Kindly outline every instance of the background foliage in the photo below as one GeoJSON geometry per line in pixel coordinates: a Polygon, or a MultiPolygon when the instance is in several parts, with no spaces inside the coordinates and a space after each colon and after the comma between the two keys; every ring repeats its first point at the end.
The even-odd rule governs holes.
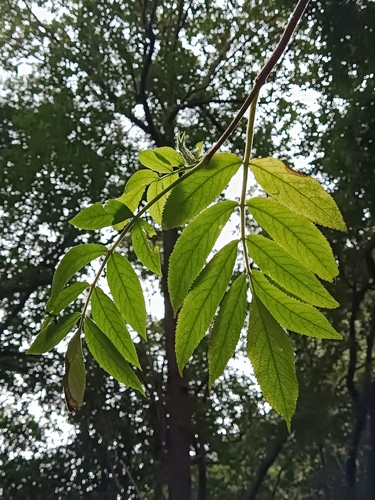
{"type": "MultiPolygon", "coordinates": [[[[54,267],[67,248],[79,242],[98,242],[95,233],[83,235],[66,223],[81,206],[121,195],[126,179],[138,168],[137,151],[144,146],[172,145],[176,125],[187,133],[191,145],[201,140],[212,143],[244,98],[259,67],[280,34],[294,3],[288,0],[245,2],[240,7],[230,2],[157,2],[62,1],[26,3],[16,0],[4,0],[0,7],[0,35],[2,70],[0,149],[1,281],[0,371],[2,380],[0,423],[1,492],[4,498],[133,498],[136,494],[129,472],[145,498],[166,499],[165,436],[158,430],[164,428],[166,372],[163,324],[150,317],[148,323],[149,346],[137,355],[148,364],[143,382],[152,387],[153,399],[149,402],[107,376],[91,361],[84,410],[68,417],[61,398],[62,359],[58,350],[45,357],[23,355],[42,318],[54,267]],[[36,400],[43,413],[33,412],[36,400]],[[67,418],[73,427],[62,424],[67,418]]],[[[300,394],[290,436],[278,415],[267,410],[252,381],[249,366],[244,376],[233,365],[209,392],[205,348],[202,344],[188,367],[191,413],[191,466],[194,498],[215,500],[288,498],[309,499],[372,498],[375,455],[375,396],[372,361],[375,329],[374,300],[374,141],[375,7],[372,2],[312,2],[302,25],[279,70],[273,74],[260,98],[261,111],[255,140],[256,156],[276,156],[287,161],[304,156],[303,165],[330,186],[350,231],[346,234],[326,232],[339,263],[340,274],[331,292],[342,306],[326,315],[345,339],[341,344],[321,341],[294,336],[300,394]],[[296,90],[317,91],[317,106],[312,110],[296,90]]],[[[243,129],[233,138],[232,151],[243,152],[243,129]]],[[[135,259],[129,242],[123,242],[129,259],[135,259]]]]}

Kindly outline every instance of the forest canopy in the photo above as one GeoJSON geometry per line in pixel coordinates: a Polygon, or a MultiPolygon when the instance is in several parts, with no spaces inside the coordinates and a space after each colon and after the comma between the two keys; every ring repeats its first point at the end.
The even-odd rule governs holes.
{"type": "MultiPolygon", "coordinates": [[[[0,7],[1,92],[0,97],[0,276],[0,403],[0,495],[7,499],[48,498],[211,500],[291,498],[300,499],[373,499],[375,489],[375,385],[373,379],[373,344],[375,332],[374,142],[375,108],[375,4],[371,1],[310,2],[285,54],[260,92],[254,133],[253,157],[277,157],[295,171],[315,177],[333,197],[345,220],[347,232],[322,229],[332,247],[339,274],[326,288],[340,307],[323,310],[324,316],[343,339],[340,343],[291,333],[300,395],[289,433],[283,419],[268,406],[257,385],[250,363],[244,359],[246,332],[240,334],[240,349],[210,390],[207,337],[202,340],[181,377],[174,356],[175,321],[168,298],[162,311],[147,310],[147,343],[135,340],[136,355],[143,370],[136,373],[147,392],[146,398],[101,370],[84,344],[87,379],[82,409],[69,414],[63,399],[64,349],[54,348],[46,356],[25,355],[42,323],[56,266],[71,247],[81,244],[112,245],[113,233],[77,229],[68,222],[86,207],[120,197],[129,178],[140,169],[139,151],[176,146],[177,131],[184,135],[188,151],[203,141],[203,152],[214,145],[246,98],[262,65],[269,58],[290,18],[296,2],[285,0],[252,2],[140,0],[136,2],[100,0],[2,0],[0,7]]],[[[168,294],[163,278],[155,278],[137,261],[134,243],[128,235],[119,247],[141,279],[147,296],[168,294]]],[[[247,120],[243,120],[222,149],[243,158],[247,120]]],[[[159,232],[152,240],[166,263],[179,233],[159,232]]],[[[247,228],[254,234],[260,231],[254,219],[247,228]]],[[[87,268],[88,282],[97,269],[87,268]]],[[[233,271],[240,274],[241,263],[233,271]]]]}

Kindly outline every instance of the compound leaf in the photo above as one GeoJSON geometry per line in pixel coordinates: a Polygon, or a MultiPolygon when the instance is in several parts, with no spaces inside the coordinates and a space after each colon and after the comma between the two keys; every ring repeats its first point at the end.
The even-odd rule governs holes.
{"type": "Polygon", "coordinates": [[[86,383],[86,375],[83,355],[80,334],[75,334],[69,343],[65,359],[65,371],[63,379],[63,384],[66,403],[69,411],[79,410],[82,407],[86,383]]]}
{"type": "Polygon", "coordinates": [[[71,313],[62,317],[55,321],[51,321],[46,327],[42,329],[34,340],[27,352],[27,354],[33,354],[35,355],[44,353],[50,350],[58,344],[74,327],[81,315],[81,313],[77,312],[75,313],[71,313]]]}
{"type": "Polygon", "coordinates": [[[135,224],[132,231],[132,243],[135,253],[142,264],[156,274],[160,276],[162,275],[161,269],[160,256],[158,247],[151,246],[151,243],[147,236],[154,236],[156,233],[150,224],[142,220],[138,220],[135,224]]]}
{"type": "Polygon", "coordinates": [[[206,266],[198,277],[192,289],[186,298],[179,315],[176,330],[176,354],[178,367],[181,372],[192,354],[205,334],[214,316],[216,310],[222,299],[231,276],[236,258],[238,241],[233,241],[221,249],[206,266]]]}
{"type": "Polygon", "coordinates": [[[290,338],[255,295],[254,294],[250,309],[250,319],[247,344],[247,353],[253,367],[255,375],[266,400],[286,421],[289,431],[292,417],[295,411],[298,394],[298,382],[296,377],[294,356],[292,343],[290,338]]]}
{"type": "Polygon", "coordinates": [[[295,295],[302,300],[316,306],[330,308],[335,308],[339,305],[318,280],[311,271],[307,269],[295,259],[282,249],[278,244],[271,240],[260,235],[251,235],[247,237],[247,245],[251,257],[261,270],[261,271],[269,276],[277,283],[287,290],[295,295]]]}
{"type": "Polygon", "coordinates": [[[316,309],[310,305],[303,303],[296,299],[287,295],[270,283],[264,275],[260,271],[254,270],[252,273],[252,279],[255,293],[278,322],[283,327],[301,334],[313,337],[339,340],[343,338],[331,325],[325,317],[316,309]]]}
{"type": "Polygon", "coordinates": [[[163,226],[167,229],[183,225],[192,219],[212,202],[221,193],[240,166],[242,161],[237,155],[230,153],[219,153],[214,155],[210,162],[192,174],[173,189],[165,205],[163,215],[163,226]]]}
{"type": "Polygon", "coordinates": [[[133,371],[128,363],[105,334],[101,330],[90,318],[86,318],[84,325],[85,338],[89,349],[91,353],[100,366],[108,373],[117,380],[134,389],[139,390],[144,396],[144,390],[138,378],[133,371]]]}
{"type": "MultiPolygon", "coordinates": [[[[149,202],[155,198],[159,193],[171,185],[175,181],[179,178],[179,174],[172,174],[158,180],[152,183],[149,187],[147,193],[147,201],[149,202]]],[[[157,224],[162,225],[162,215],[165,204],[171,192],[169,191],[150,207],[149,210],[150,215],[157,224]]]]}
{"type": "Polygon", "coordinates": [[[133,174],[128,181],[125,187],[124,193],[118,199],[118,201],[126,205],[130,210],[134,211],[138,206],[142,198],[144,192],[147,186],[158,179],[158,175],[156,173],[149,170],[140,170],[133,174]]]}
{"type": "Polygon", "coordinates": [[[137,353],[133,342],[122,317],[112,300],[98,287],[96,287],[93,293],[91,301],[92,315],[95,322],[100,329],[109,339],[124,358],[131,363],[140,368],[140,366],[137,353]]]}
{"type": "Polygon", "coordinates": [[[242,275],[234,281],[223,300],[212,330],[210,337],[208,352],[209,378],[209,387],[211,387],[216,379],[221,375],[229,360],[233,355],[239,339],[241,330],[244,324],[246,312],[246,294],[247,290],[246,281],[246,276],[242,275]]]}
{"type": "Polygon", "coordinates": [[[251,160],[251,168],[256,179],[265,191],[279,202],[297,214],[304,216],[312,221],[331,228],[346,231],[346,226],[342,216],[334,200],[330,194],[326,192],[319,182],[313,178],[299,173],[286,166],[283,162],[274,158],[263,158],[251,160]]]}
{"type": "Polygon", "coordinates": [[[73,275],[93,260],[107,252],[107,249],[104,245],[90,243],[88,244],[84,244],[71,248],[64,256],[58,265],[54,275],[52,283],[51,296],[47,304],[47,310],[54,310],[54,304],[61,291],[67,282],[71,279],[73,275]]]}
{"type": "Polygon", "coordinates": [[[338,269],[330,247],[328,242],[319,230],[315,227],[313,223],[291,211],[270,198],[259,198],[255,197],[247,202],[250,211],[256,220],[279,245],[303,265],[325,280],[332,281],[334,277],[338,275],[338,269]]]}
{"type": "Polygon", "coordinates": [[[202,268],[218,237],[237,204],[237,202],[231,201],[225,201],[216,204],[207,209],[198,216],[184,229],[175,246],[169,260],[168,286],[172,306],[175,312],[179,308],[187,294],[190,287],[202,268]]]}
{"type": "Polygon", "coordinates": [[[173,171],[173,167],[178,167],[183,165],[184,161],[181,155],[176,151],[172,148],[168,147],[161,147],[154,150],[149,150],[143,151],[139,153],[139,159],[142,165],[156,172],[163,173],[169,173],[173,171]]]}
{"type": "Polygon", "coordinates": [[[142,337],[146,338],[146,314],[145,303],[140,282],[134,270],[128,260],[123,256],[115,251],[108,260],[107,269],[107,278],[109,287],[115,303],[118,309],[126,322],[130,324],[142,337]]]}

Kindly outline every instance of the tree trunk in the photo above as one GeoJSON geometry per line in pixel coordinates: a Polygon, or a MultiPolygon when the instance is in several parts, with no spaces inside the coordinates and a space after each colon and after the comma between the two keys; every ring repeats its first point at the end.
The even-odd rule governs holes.
{"type": "Polygon", "coordinates": [[[167,441],[166,445],[167,453],[166,459],[167,463],[168,484],[169,500],[191,500],[190,452],[190,414],[188,388],[188,383],[185,377],[181,377],[178,370],[175,353],[175,336],[176,322],[171,305],[167,288],[168,263],[170,255],[179,235],[176,230],[164,232],[163,238],[164,242],[163,287],[165,310],[164,324],[166,341],[166,354],[168,365],[168,375],[166,392],[167,408],[167,441]]]}

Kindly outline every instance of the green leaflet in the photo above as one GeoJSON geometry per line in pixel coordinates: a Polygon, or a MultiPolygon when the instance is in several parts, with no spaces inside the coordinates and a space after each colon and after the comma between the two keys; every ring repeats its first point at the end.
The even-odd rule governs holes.
{"type": "Polygon", "coordinates": [[[263,394],[268,403],[284,418],[290,432],[291,419],[295,411],[298,394],[298,382],[296,377],[292,341],[255,295],[250,307],[250,321],[248,333],[247,350],[248,356],[252,364],[254,372],[263,394]]]}
{"type": "Polygon", "coordinates": [[[246,280],[246,276],[242,275],[234,281],[223,300],[217,317],[214,324],[210,337],[208,352],[209,378],[209,387],[211,387],[216,379],[221,375],[229,360],[233,355],[239,339],[241,330],[244,324],[246,312],[246,295],[247,291],[246,280]]]}
{"type": "Polygon", "coordinates": [[[89,282],[77,282],[68,286],[61,291],[54,304],[53,303],[53,308],[47,305],[46,310],[48,313],[52,313],[56,315],[58,314],[70,304],[89,286],[89,282]]]}
{"type": "Polygon", "coordinates": [[[117,200],[109,200],[104,207],[99,202],[86,208],[80,212],[72,219],[69,222],[77,228],[89,230],[97,230],[120,223],[125,220],[133,217],[133,214],[127,206],[117,200]]]}
{"type": "Polygon", "coordinates": [[[138,206],[141,200],[147,185],[158,179],[158,175],[154,172],[147,170],[140,170],[133,174],[128,181],[125,188],[123,195],[118,198],[118,201],[126,205],[130,210],[134,211],[138,206]]]}
{"type": "Polygon", "coordinates": [[[66,403],[69,411],[78,410],[82,407],[86,383],[86,376],[80,334],[75,334],[69,343],[65,359],[65,373],[63,379],[63,384],[66,403]]]}
{"type": "Polygon", "coordinates": [[[175,312],[179,308],[186,296],[190,287],[204,265],[206,260],[223,228],[237,204],[237,202],[231,201],[225,201],[216,204],[204,211],[197,217],[184,229],[175,246],[169,260],[168,287],[172,306],[175,312]]]}
{"type": "Polygon", "coordinates": [[[123,319],[112,300],[98,287],[96,287],[93,293],[91,301],[92,315],[95,322],[100,329],[109,339],[124,358],[131,363],[140,368],[138,357],[134,344],[127,329],[123,319]]]}
{"type": "Polygon", "coordinates": [[[343,231],[347,230],[344,220],[333,198],[325,190],[318,181],[311,177],[303,175],[286,166],[283,162],[274,158],[253,159],[250,165],[256,179],[265,191],[279,202],[294,212],[324,226],[343,231]]]}
{"type": "Polygon", "coordinates": [[[146,338],[146,312],[144,298],[139,280],[134,270],[128,260],[123,256],[116,252],[111,255],[108,261],[107,268],[107,278],[109,287],[115,303],[123,318],[144,338],[146,338]]]}
{"type": "Polygon", "coordinates": [[[139,391],[144,395],[145,394],[142,386],[139,380],[127,362],[114,345],[95,323],[90,318],[86,318],[84,325],[85,338],[89,349],[91,353],[101,367],[114,378],[128,386],[139,391]]]}
{"type": "Polygon", "coordinates": [[[261,270],[261,271],[269,276],[288,291],[292,293],[302,300],[316,306],[330,308],[335,308],[339,305],[318,280],[311,271],[308,270],[273,241],[260,235],[252,235],[247,237],[247,245],[251,257],[261,270]]]}
{"type": "Polygon", "coordinates": [[[181,155],[176,151],[172,148],[168,147],[161,147],[154,150],[149,150],[143,151],[139,153],[139,159],[142,164],[146,167],[156,172],[163,173],[169,173],[173,171],[173,167],[178,167],[184,165],[184,161],[181,155]]]}
{"type": "Polygon", "coordinates": [[[277,202],[269,198],[259,198],[255,197],[248,201],[247,204],[251,213],[259,224],[264,228],[271,237],[291,255],[302,264],[322,278],[328,281],[333,281],[333,278],[338,275],[338,269],[330,247],[328,242],[319,230],[315,227],[313,223],[302,217],[295,214],[277,202]]]}
{"type": "Polygon", "coordinates": [[[221,193],[240,166],[242,161],[237,155],[230,153],[219,153],[214,155],[210,162],[195,172],[189,177],[174,188],[165,205],[163,216],[163,226],[167,229],[183,225],[189,221],[210,204],[221,193]]]}
{"type": "MultiPolygon", "coordinates": [[[[158,180],[150,185],[147,192],[147,201],[149,202],[153,199],[162,191],[171,185],[175,181],[179,178],[179,174],[172,174],[158,180]]],[[[149,210],[150,214],[155,222],[160,225],[162,225],[162,213],[166,202],[171,192],[170,191],[152,205],[149,210]]]]}
{"type": "Polygon", "coordinates": [[[107,248],[105,246],[91,243],[92,244],[82,244],[72,248],[66,253],[58,265],[52,282],[51,295],[46,307],[47,311],[54,309],[54,305],[56,300],[66,283],[70,280],[73,275],[93,260],[107,252],[107,248]]]}
{"type": "Polygon", "coordinates": [[[181,372],[192,354],[205,334],[214,316],[215,312],[221,301],[232,274],[237,252],[238,241],[232,241],[220,250],[207,265],[197,279],[191,291],[186,298],[179,315],[176,330],[176,355],[178,367],[181,372]]]}
{"type": "Polygon", "coordinates": [[[34,340],[27,352],[27,354],[41,354],[50,350],[58,344],[74,327],[81,315],[81,313],[77,312],[75,313],[71,313],[61,318],[57,321],[51,321],[46,328],[42,329],[34,340]]]}
{"type": "Polygon", "coordinates": [[[296,299],[287,295],[270,283],[264,275],[260,271],[254,270],[252,273],[252,279],[255,293],[282,327],[304,335],[319,338],[335,339],[339,340],[343,337],[332,327],[328,321],[320,312],[310,305],[303,303],[296,299]]]}
{"type": "Polygon", "coordinates": [[[137,220],[132,231],[132,243],[135,253],[142,264],[156,274],[160,276],[162,275],[161,269],[160,256],[158,247],[152,247],[148,237],[156,236],[156,233],[150,224],[142,220],[137,220]]]}

